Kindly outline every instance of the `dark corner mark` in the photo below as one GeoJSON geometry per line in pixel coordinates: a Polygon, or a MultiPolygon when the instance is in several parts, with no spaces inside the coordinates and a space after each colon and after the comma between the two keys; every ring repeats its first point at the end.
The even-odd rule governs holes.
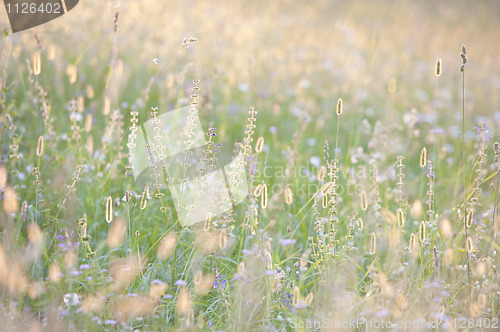
{"type": "Polygon", "coordinates": [[[12,30],[15,33],[41,25],[57,18],[63,15],[72,9],[78,4],[79,0],[3,0],[12,30]]]}

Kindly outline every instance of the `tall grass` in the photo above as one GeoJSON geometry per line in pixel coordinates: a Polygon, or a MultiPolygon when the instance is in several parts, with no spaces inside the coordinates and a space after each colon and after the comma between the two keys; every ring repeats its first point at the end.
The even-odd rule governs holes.
{"type": "MultiPolygon", "coordinates": [[[[496,54],[466,28],[452,24],[457,19],[483,24],[485,40],[496,38],[499,21],[493,4],[456,4],[408,4],[377,0],[380,7],[362,4],[314,2],[308,7],[300,3],[222,2],[215,0],[188,4],[144,2],[79,5],[67,19],[53,22],[57,32],[42,31],[11,34],[4,22],[0,70],[0,193],[0,330],[47,331],[88,330],[179,330],[272,331],[337,329],[342,331],[387,330],[370,324],[392,321],[454,332],[465,322],[470,330],[493,329],[500,311],[498,198],[500,148],[494,134],[499,130],[496,94],[496,54]],[[181,226],[173,195],[166,187],[177,175],[188,191],[190,179],[199,178],[225,165],[223,148],[226,143],[245,158],[234,173],[225,174],[231,183],[242,184],[237,172],[246,173],[249,194],[230,210],[188,227],[181,226]],[[173,166],[152,160],[148,185],[134,181],[132,148],[140,144],[138,133],[145,122],[153,119],[156,136],[143,147],[151,159],[155,150],[163,156],[161,113],[186,106],[201,119],[207,144],[197,165],[189,140],[184,142],[176,174],[173,166]],[[455,49],[463,37],[473,55],[468,65],[463,45],[461,74],[442,69],[460,65],[455,49]],[[420,41],[413,33],[425,33],[428,26],[439,31],[420,41]],[[482,19],[471,18],[468,11],[482,11],[482,19]],[[410,15],[418,10],[423,13],[424,23],[410,15]],[[390,3],[395,12],[380,10],[390,3]]],[[[208,188],[202,204],[212,207],[228,203],[215,200],[216,188],[208,188]]]]}

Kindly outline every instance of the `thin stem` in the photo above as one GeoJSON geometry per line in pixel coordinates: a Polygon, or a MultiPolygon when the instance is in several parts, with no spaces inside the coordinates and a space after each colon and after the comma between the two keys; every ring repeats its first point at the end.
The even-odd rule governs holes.
{"type": "Polygon", "coordinates": [[[434,103],[433,107],[434,111],[434,119],[433,140],[433,151],[434,171],[433,169],[434,177],[434,182],[433,199],[432,206],[433,214],[436,214],[435,201],[436,203],[436,189],[435,191],[436,185],[437,164],[436,151],[436,141],[437,119],[437,113],[436,108],[438,89],[438,77],[436,77],[435,91],[434,98],[434,103]]]}
{"type": "Polygon", "coordinates": [[[469,294],[469,300],[472,301],[472,295],[471,274],[470,263],[469,250],[467,250],[467,243],[469,235],[468,232],[468,228],[466,224],[466,207],[465,203],[467,200],[467,194],[468,190],[466,190],[466,175],[465,152],[465,69],[462,72],[462,145],[463,143],[462,152],[463,178],[464,190],[464,202],[463,209],[464,207],[463,214],[464,218],[465,238],[466,257],[467,269],[467,274],[469,294]]]}
{"type": "Polygon", "coordinates": [[[337,126],[336,137],[335,154],[335,160],[337,160],[338,154],[338,139],[339,133],[340,119],[340,115],[338,115],[337,126]]]}

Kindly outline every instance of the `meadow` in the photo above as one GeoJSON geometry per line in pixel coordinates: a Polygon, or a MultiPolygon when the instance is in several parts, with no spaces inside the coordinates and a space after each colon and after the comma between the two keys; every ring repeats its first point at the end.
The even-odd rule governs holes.
{"type": "MultiPolygon", "coordinates": [[[[299,1],[161,1],[87,0],[51,23],[13,34],[4,11],[0,13],[0,75],[0,331],[487,331],[500,329],[499,240],[500,132],[500,3],[493,1],[299,1]],[[204,170],[191,165],[188,153],[179,164],[187,172],[203,174],[222,165],[232,152],[242,151],[248,194],[228,211],[191,225],[183,225],[171,191],[155,185],[156,178],[147,186],[135,180],[130,147],[137,129],[158,115],[187,106],[195,108],[208,142],[204,170]]],[[[214,210],[220,202],[208,193],[203,203],[214,210]]]]}

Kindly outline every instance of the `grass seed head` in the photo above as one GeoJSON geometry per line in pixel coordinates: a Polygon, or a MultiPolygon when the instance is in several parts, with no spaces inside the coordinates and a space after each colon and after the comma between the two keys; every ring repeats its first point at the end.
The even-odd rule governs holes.
{"type": "Polygon", "coordinates": [[[3,208],[5,212],[6,213],[10,214],[11,213],[16,213],[18,210],[18,198],[14,188],[8,186],[5,188],[4,195],[3,208]]]}
{"type": "Polygon", "coordinates": [[[426,147],[423,147],[420,154],[420,167],[425,167],[427,163],[427,152],[426,147]]]}
{"type": "Polygon", "coordinates": [[[337,102],[336,109],[336,113],[339,117],[342,114],[343,110],[343,102],[341,98],[339,98],[337,102]]]}
{"type": "Polygon", "coordinates": [[[426,225],[425,221],[421,221],[419,227],[419,240],[420,242],[424,242],[426,238],[426,225]]]}
{"type": "Polygon", "coordinates": [[[436,76],[440,76],[441,74],[441,59],[437,59],[436,61],[435,68],[435,74],[436,76]]]}
{"type": "Polygon", "coordinates": [[[287,205],[291,205],[293,202],[293,193],[290,187],[286,187],[284,193],[285,198],[285,202],[287,205]]]}
{"type": "Polygon", "coordinates": [[[43,135],[40,135],[38,141],[37,145],[36,154],[38,157],[42,156],[42,155],[44,151],[44,140],[43,135]]]}
{"type": "Polygon", "coordinates": [[[114,218],[113,223],[112,221],[111,227],[108,233],[107,242],[109,247],[112,248],[117,248],[123,241],[124,236],[126,231],[126,221],[123,217],[119,216],[116,218],[114,218]]]}
{"type": "Polygon", "coordinates": [[[262,188],[261,203],[261,207],[264,209],[266,209],[268,204],[268,191],[266,183],[265,185],[264,183],[262,188]]]}
{"type": "Polygon", "coordinates": [[[33,74],[37,76],[40,75],[41,71],[41,54],[40,52],[36,52],[33,57],[33,74]]]}
{"type": "Polygon", "coordinates": [[[260,136],[257,141],[255,147],[255,152],[258,153],[262,152],[264,144],[264,138],[261,136],[260,136]]]}
{"type": "Polygon", "coordinates": [[[113,201],[111,196],[108,196],[106,203],[105,215],[105,219],[107,223],[111,223],[111,222],[113,219],[113,201]]]}
{"type": "Polygon", "coordinates": [[[177,236],[175,233],[171,233],[166,235],[160,243],[157,249],[156,253],[158,258],[165,260],[168,259],[173,252],[175,248],[177,241],[177,236]]]}

